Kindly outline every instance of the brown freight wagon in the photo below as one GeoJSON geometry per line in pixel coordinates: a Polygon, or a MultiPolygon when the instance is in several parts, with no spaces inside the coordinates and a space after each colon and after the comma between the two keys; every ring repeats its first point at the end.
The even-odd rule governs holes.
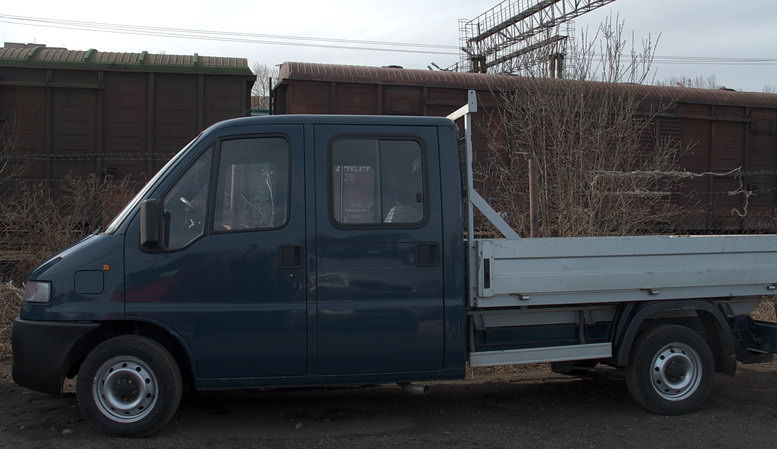
{"type": "MultiPolygon", "coordinates": [[[[657,128],[678,140],[682,148],[693,148],[680,157],[680,169],[696,173],[724,173],[741,168],[738,173],[727,176],[704,176],[683,182],[680,193],[699,207],[684,220],[677,232],[721,232],[725,233],[774,231],[777,206],[777,95],[773,94],[623,84],[622,88],[646,99],[673,99],[677,102],[671,111],[660,116],[657,128]],[[743,210],[746,204],[747,215],[743,217],[732,213],[732,209],[743,210]],[[744,192],[733,195],[729,193],[739,189],[741,182],[744,192]]],[[[330,65],[292,62],[283,64],[280,70],[280,80],[273,94],[272,114],[387,114],[445,116],[465,103],[467,89],[477,89],[480,103],[486,107],[499,107],[494,92],[519,88],[526,81],[519,77],[501,75],[372,67],[330,65]]],[[[483,147],[485,138],[480,123],[480,135],[476,116],[475,137],[476,147],[483,147]]],[[[576,83],[568,80],[549,80],[550,83],[576,83]]]]}
{"type": "Polygon", "coordinates": [[[32,181],[45,181],[50,185],[66,176],[109,175],[120,178],[129,175],[140,182],[156,171],[202,129],[221,120],[247,115],[250,109],[250,93],[254,78],[246,59],[187,55],[100,52],[95,50],[79,51],[34,44],[6,44],[0,50],[0,125],[8,132],[13,132],[19,144],[11,161],[27,166],[25,178],[32,181]]]}

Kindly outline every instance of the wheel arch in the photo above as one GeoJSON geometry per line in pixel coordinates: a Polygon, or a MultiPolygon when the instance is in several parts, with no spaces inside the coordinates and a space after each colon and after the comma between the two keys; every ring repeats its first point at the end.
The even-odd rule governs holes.
{"type": "Polygon", "coordinates": [[[703,329],[708,343],[713,353],[715,365],[715,371],[730,375],[734,374],[736,370],[736,362],[734,338],[726,319],[718,306],[709,300],[699,299],[695,300],[683,300],[624,304],[619,309],[613,328],[613,363],[617,366],[625,366],[629,364],[632,347],[647,320],[666,312],[684,312],[691,311],[695,312],[703,329]]]}
{"type": "Polygon", "coordinates": [[[143,319],[132,319],[119,321],[102,321],[99,326],[86,334],[78,340],[71,350],[66,360],[66,377],[71,378],[77,374],[81,364],[90,352],[101,343],[111,338],[123,335],[140,335],[151,339],[162,345],[174,358],[179,367],[185,386],[194,386],[195,371],[196,365],[190,349],[183,339],[175,331],[160,323],[143,319]]]}

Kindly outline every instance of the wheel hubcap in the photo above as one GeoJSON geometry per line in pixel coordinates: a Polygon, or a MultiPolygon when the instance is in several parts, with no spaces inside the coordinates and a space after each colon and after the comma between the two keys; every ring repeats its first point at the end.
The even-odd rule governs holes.
{"type": "Polygon", "coordinates": [[[697,352],[689,346],[682,343],[672,343],[663,347],[654,358],[651,365],[651,374],[652,386],[659,395],[665,399],[673,401],[677,401],[685,399],[695,392],[701,381],[701,359],[697,352]]]}
{"type": "Polygon", "coordinates": [[[115,422],[126,423],[136,422],[146,416],[153,408],[157,400],[157,382],[154,374],[144,362],[136,358],[125,356],[113,358],[105,362],[97,371],[93,381],[92,390],[96,405],[103,414],[115,422]]]}

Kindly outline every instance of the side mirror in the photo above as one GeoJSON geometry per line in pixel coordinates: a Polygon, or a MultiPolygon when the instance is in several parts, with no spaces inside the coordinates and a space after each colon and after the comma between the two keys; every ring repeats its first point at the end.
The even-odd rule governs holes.
{"type": "Polygon", "coordinates": [[[145,248],[152,248],[160,246],[162,242],[162,207],[161,200],[157,199],[148,199],[142,201],[140,205],[140,245],[145,248]]]}

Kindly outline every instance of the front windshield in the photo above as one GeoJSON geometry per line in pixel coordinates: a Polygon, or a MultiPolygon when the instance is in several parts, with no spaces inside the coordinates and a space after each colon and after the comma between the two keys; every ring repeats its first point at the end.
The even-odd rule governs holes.
{"type": "Polygon", "coordinates": [[[141,199],[145,197],[148,192],[157,182],[163,175],[167,173],[170,169],[202,135],[201,133],[191,141],[162,167],[133,198],[112,221],[103,233],[109,234],[115,232],[116,230],[127,217],[141,199]]]}

